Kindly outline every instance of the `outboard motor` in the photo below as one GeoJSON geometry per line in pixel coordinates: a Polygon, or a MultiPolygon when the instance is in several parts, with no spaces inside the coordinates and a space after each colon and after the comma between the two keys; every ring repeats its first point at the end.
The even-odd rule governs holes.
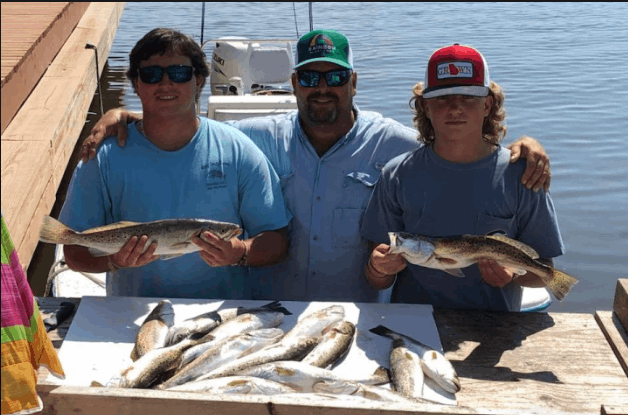
{"type": "Polygon", "coordinates": [[[250,40],[245,38],[225,37],[216,41],[212,59],[212,68],[210,77],[211,95],[242,95],[251,94],[253,91],[276,85],[289,83],[293,65],[293,61],[291,47],[289,42],[260,40],[250,40]],[[281,44],[278,46],[272,46],[268,43],[281,44]]]}
{"type": "Polygon", "coordinates": [[[222,38],[216,42],[212,58],[212,66],[210,78],[211,95],[244,95],[244,85],[242,80],[243,74],[243,66],[248,64],[249,52],[248,44],[236,40],[246,40],[243,38],[222,38]]]}

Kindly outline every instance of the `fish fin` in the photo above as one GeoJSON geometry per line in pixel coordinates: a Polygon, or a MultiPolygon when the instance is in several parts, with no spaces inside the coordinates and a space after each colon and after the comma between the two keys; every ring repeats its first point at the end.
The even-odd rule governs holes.
{"type": "Polygon", "coordinates": [[[377,385],[389,383],[391,380],[391,376],[389,369],[383,366],[379,366],[375,371],[373,374],[373,383],[371,384],[377,385]]]}
{"type": "Polygon", "coordinates": [[[261,308],[267,308],[272,309],[276,307],[280,307],[281,305],[280,301],[278,300],[274,300],[276,301],[273,301],[260,307],[261,308]]]}
{"type": "Polygon", "coordinates": [[[107,256],[111,254],[110,252],[106,252],[96,248],[88,248],[89,253],[93,256],[96,257],[102,257],[107,256]]]}
{"type": "Polygon", "coordinates": [[[440,269],[443,271],[453,276],[458,277],[465,277],[465,276],[461,269],[457,268],[452,268],[450,269],[440,269]]]}
{"type": "Polygon", "coordinates": [[[175,250],[187,249],[189,246],[193,245],[192,242],[186,241],[180,241],[182,242],[178,242],[170,244],[169,247],[170,249],[175,250]]]}
{"type": "Polygon", "coordinates": [[[72,245],[75,237],[77,233],[56,219],[55,219],[47,215],[44,216],[39,238],[41,242],[56,244],[63,244],[72,245]]]}
{"type": "Polygon", "coordinates": [[[316,393],[329,393],[343,395],[350,395],[354,393],[358,390],[359,386],[357,383],[340,380],[326,380],[324,381],[315,382],[312,386],[312,390],[316,393]]]}
{"type": "Polygon", "coordinates": [[[94,228],[89,229],[85,231],[81,232],[81,234],[89,234],[106,231],[124,228],[131,226],[140,225],[140,223],[128,221],[121,221],[115,223],[94,228]]]}
{"type": "Polygon", "coordinates": [[[105,386],[101,383],[96,381],[92,381],[90,385],[92,387],[103,387],[105,386]]]}
{"type": "Polygon", "coordinates": [[[161,260],[169,260],[177,258],[186,254],[184,254],[176,253],[178,254],[174,254],[160,255],[159,258],[161,260]]]}
{"type": "Polygon", "coordinates": [[[369,330],[371,332],[378,335],[385,337],[391,337],[392,339],[391,335],[395,333],[394,332],[386,327],[381,325],[378,325],[378,326],[369,330]]]}
{"type": "Polygon", "coordinates": [[[553,275],[549,277],[549,281],[546,281],[547,287],[554,295],[561,302],[564,298],[570,291],[574,285],[578,283],[578,279],[567,274],[563,272],[552,268],[553,275]]]}
{"type": "Polygon", "coordinates": [[[527,273],[527,270],[519,268],[515,268],[507,266],[504,267],[512,271],[516,276],[523,275],[527,273]]]}
{"type": "Polygon", "coordinates": [[[539,255],[533,248],[519,241],[510,238],[504,235],[486,235],[485,237],[505,243],[514,247],[520,250],[533,259],[538,259],[539,255]]]}
{"type": "Polygon", "coordinates": [[[273,311],[277,311],[282,313],[288,316],[293,314],[285,308],[283,307],[277,307],[279,308],[274,308],[273,311]]]}

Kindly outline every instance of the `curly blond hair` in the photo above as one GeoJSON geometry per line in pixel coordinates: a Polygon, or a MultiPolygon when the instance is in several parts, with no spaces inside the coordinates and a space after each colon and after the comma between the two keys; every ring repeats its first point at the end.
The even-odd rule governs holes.
{"type": "MultiPolygon", "coordinates": [[[[490,143],[496,145],[500,143],[506,135],[507,127],[503,123],[506,116],[506,112],[503,106],[504,100],[504,94],[502,88],[496,83],[491,81],[489,89],[489,96],[493,97],[493,104],[488,116],[484,120],[482,133],[485,140],[490,143]]],[[[430,120],[425,113],[423,105],[424,101],[423,95],[424,87],[424,82],[421,81],[413,87],[413,97],[410,101],[410,105],[415,115],[413,119],[413,123],[419,132],[419,140],[427,144],[433,144],[435,137],[434,130],[430,120]]]]}

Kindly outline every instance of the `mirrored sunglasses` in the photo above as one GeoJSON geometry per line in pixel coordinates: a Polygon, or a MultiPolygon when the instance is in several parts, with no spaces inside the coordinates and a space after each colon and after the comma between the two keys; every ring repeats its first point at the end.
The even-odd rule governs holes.
{"type": "Polygon", "coordinates": [[[158,83],[162,80],[164,73],[167,73],[170,80],[175,83],[184,83],[188,82],[192,79],[194,71],[193,66],[179,65],[173,65],[166,68],[161,66],[153,65],[155,66],[139,67],[139,76],[142,82],[148,84],[154,84],[158,83]]]}
{"type": "Polygon", "coordinates": [[[344,85],[349,81],[352,71],[349,69],[344,69],[342,70],[334,70],[325,72],[321,72],[312,70],[301,70],[297,71],[297,75],[300,85],[304,87],[315,87],[319,85],[320,79],[324,76],[328,87],[338,87],[344,85]]]}

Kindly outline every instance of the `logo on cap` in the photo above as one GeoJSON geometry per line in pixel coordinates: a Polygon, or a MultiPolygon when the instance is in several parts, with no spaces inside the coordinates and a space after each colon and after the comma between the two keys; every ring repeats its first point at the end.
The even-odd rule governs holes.
{"type": "Polygon", "coordinates": [[[473,64],[470,62],[451,62],[447,63],[442,63],[437,65],[437,79],[460,78],[473,78],[473,64]]]}
{"type": "Polygon", "coordinates": [[[318,34],[312,38],[309,44],[309,53],[324,52],[330,52],[334,50],[335,46],[333,42],[329,37],[324,34],[318,34]]]}

